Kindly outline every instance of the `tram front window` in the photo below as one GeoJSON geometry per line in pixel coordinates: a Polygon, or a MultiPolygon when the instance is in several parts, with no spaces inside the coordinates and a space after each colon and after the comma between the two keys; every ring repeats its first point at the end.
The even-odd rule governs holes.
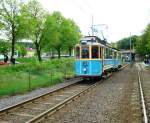
{"type": "Polygon", "coordinates": [[[76,47],[76,58],[79,59],[80,57],[80,47],[76,47]]]}
{"type": "Polygon", "coordinates": [[[82,47],[82,58],[89,58],[89,47],[82,47]]]}
{"type": "Polygon", "coordinates": [[[92,49],[92,58],[95,59],[99,57],[98,55],[99,51],[98,53],[98,47],[97,46],[93,46],[92,49]]]}

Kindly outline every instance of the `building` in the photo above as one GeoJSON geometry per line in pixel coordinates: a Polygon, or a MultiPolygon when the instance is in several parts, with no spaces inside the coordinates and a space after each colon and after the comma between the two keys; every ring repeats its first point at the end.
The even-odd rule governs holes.
{"type": "Polygon", "coordinates": [[[135,61],[135,50],[130,50],[132,51],[128,50],[121,50],[122,58],[125,62],[135,61]]]}

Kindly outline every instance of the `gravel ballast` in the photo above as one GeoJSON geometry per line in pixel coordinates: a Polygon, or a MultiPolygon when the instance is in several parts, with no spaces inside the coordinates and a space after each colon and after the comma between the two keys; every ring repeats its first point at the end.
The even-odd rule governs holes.
{"type": "MultiPolygon", "coordinates": [[[[40,122],[43,123],[141,123],[142,121],[141,109],[139,101],[140,101],[138,94],[139,94],[138,88],[138,84],[137,69],[135,65],[133,65],[132,68],[129,66],[118,72],[113,73],[111,77],[106,79],[95,88],[84,95],[78,98],[73,102],[72,102],[56,112],[52,115],[48,117],[43,121],[40,122]]],[[[32,98],[41,94],[46,93],[48,92],[67,85],[73,83],[74,81],[65,82],[49,88],[41,88],[26,94],[13,96],[11,97],[2,97],[0,100],[0,107],[1,109],[11,105],[13,105],[17,103],[27,99],[32,98]]]]}
{"type": "Polygon", "coordinates": [[[82,96],[72,103],[71,103],[51,116],[47,118],[48,119],[40,122],[42,123],[129,123],[134,122],[133,115],[132,115],[131,94],[132,96],[133,83],[137,81],[137,74],[135,74],[135,67],[129,68],[131,67],[128,67],[123,70],[113,74],[113,76],[112,76],[106,80],[94,89],[88,93],[86,95],[82,96]]]}

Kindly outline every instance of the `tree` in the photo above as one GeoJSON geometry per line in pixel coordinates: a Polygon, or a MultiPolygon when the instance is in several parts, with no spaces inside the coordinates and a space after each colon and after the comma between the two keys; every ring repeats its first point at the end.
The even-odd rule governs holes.
{"type": "Polygon", "coordinates": [[[27,22],[29,23],[25,23],[25,27],[26,27],[25,31],[27,34],[29,39],[33,40],[36,50],[39,62],[40,61],[42,61],[41,54],[42,44],[43,38],[43,34],[45,19],[47,15],[47,13],[42,7],[40,3],[36,0],[31,0],[31,1],[27,3],[27,4],[23,6],[22,12],[22,16],[23,14],[25,18],[26,16],[26,22],[27,22]]]}
{"type": "Polygon", "coordinates": [[[79,28],[73,21],[62,16],[60,12],[54,12],[53,14],[48,16],[46,20],[44,34],[45,40],[46,42],[45,46],[49,49],[53,50],[54,49],[56,50],[58,54],[58,58],[60,58],[60,54],[63,49],[66,48],[69,52],[69,53],[71,57],[71,52],[75,44],[79,41],[80,35],[80,30],[79,28]]]}
{"type": "Polygon", "coordinates": [[[136,48],[137,52],[141,55],[143,56],[147,54],[150,54],[150,25],[149,23],[141,36],[140,35],[138,42],[137,40],[136,48]]]}
{"type": "Polygon", "coordinates": [[[7,53],[10,47],[8,42],[4,41],[5,40],[0,40],[0,53],[7,53]]]}
{"type": "Polygon", "coordinates": [[[60,30],[61,30],[62,23],[63,23],[65,19],[61,14],[60,12],[54,12],[53,14],[48,16],[46,20],[45,25],[43,36],[45,38],[42,38],[46,41],[44,43],[46,47],[50,49],[54,49],[56,50],[58,54],[58,58],[60,58],[61,52],[62,47],[63,49],[64,44],[65,43],[61,40],[63,35],[62,35],[60,30]]]}
{"type": "Polygon", "coordinates": [[[113,48],[117,48],[117,43],[112,42],[110,43],[113,48]]]}
{"type": "Polygon", "coordinates": [[[20,22],[24,20],[20,20],[19,16],[20,14],[20,10],[21,2],[18,0],[1,0],[0,3],[0,32],[2,36],[4,34],[11,42],[11,59],[13,58],[15,49],[15,44],[18,38],[19,39],[21,37],[21,33],[22,33],[20,29],[20,22]]]}
{"type": "Polygon", "coordinates": [[[19,54],[19,56],[24,57],[27,53],[27,51],[24,45],[23,44],[19,44],[16,46],[19,54]]]}
{"type": "MultiPolygon", "coordinates": [[[[117,48],[120,49],[127,49],[125,50],[130,49],[130,37],[125,37],[127,38],[124,38],[118,41],[117,44],[117,48]]],[[[134,35],[135,36],[131,36],[131,48],[133,49],[135,46],[138,39],[138,36],[134,35]]]]}
{"type": "Polygon", "coordinates": [[[70,57],[71,55],[72,50],[75,45],[79,40],[81,36],[80,30],[78,26],[74,23],[74,21],[69,19],[65,19],[64,22],[63,21],[60,31],[61,29],[61,36],[62,34],[61,39],[64,43],[65,41],[65,46],[68,50],[69,52],[70,57]]]}

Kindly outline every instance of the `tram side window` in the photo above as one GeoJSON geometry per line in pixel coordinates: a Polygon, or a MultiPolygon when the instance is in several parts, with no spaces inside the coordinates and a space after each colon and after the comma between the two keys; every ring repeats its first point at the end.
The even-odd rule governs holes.
{"type": "Polygon", "coordinates": [[[106,59],[109,59],[109,50],[110,49],[106,48],[106,59]]]}
{"type": "Polygon", "coordinates": [[[76,47],[76,58],[79,59],[80,57],[80,47],[76,47]]]}
{"type": "Polygon", "coordinates": [[[92,49],[92,57],[93,59],[96,58],[94,59],[99,58],[98,46],[93,46],[92,49]]]}
{"type": "Polygon", "coordinates": [[[114,55],[114,59],[118,58],[117,57],[117,52],[115,50],[114,55]]]}
{"type": "Polygon", "coordinates": [[[109,49],[109,58],[112,59],[113,58],[113,54],[112,49],[109,49]]]}
{"type": "Polygon", "coordinates": [[[89,58],[89,47],[82,47],[82,58],[89,58]]]}
{"type": "Polygon", "coordinates": [[[100,55],[101,60],[102,59],[103,49],[104,48],[100,47],[100,53],[99,51],[100,55]]]}
{"type": "Polygon", "coordinates": [[[122,53],[118,52],[118,58],[121,59],[121,54],[122,53]]]}
{"type": "Polygon", "coordinates": [[[117,60],[119,57],[119,53],[117,51],[117,60]]]}

